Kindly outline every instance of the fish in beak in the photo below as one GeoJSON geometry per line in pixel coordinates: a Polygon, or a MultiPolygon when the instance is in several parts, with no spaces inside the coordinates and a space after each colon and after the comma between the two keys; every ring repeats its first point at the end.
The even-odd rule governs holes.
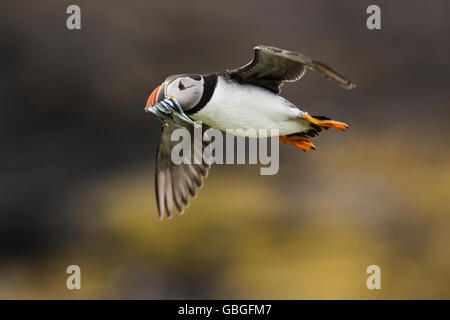
{"type": "Polygon", "coordinates": [[[172,96],[165,96],[165,82],[153,90],[149,97],[145,108],[146,112],[151,113],[165,124],[168,122],[170,122],[180,127],[186,126],[186,123],[195,127],[199,127],[199,125],[186,115],[178,101],[172,96]]]}

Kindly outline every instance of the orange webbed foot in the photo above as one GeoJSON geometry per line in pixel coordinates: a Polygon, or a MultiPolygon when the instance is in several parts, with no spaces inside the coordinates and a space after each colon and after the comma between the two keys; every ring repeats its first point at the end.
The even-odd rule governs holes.
{"type": "Polygon", "coordinates": [[[308,138],[300,136],[280,136],[279,139],[280,142],[293,145],[294,146],[303,150],[303,151],[307,151],[311,149],[316,149],[316,147],[308,138]]]}
{"type": "Polygon", "coordinates": [[[307,120],[312,123],[320,127],[326,128],[326,129],[330,128],[334,128],[342,130],[344,130],[348,128],[347,124],[342,122],[336,121],[330,119],[322,120],[311,116],[305,113],[303,113],[302,118],[303,119],[307,120]]]}

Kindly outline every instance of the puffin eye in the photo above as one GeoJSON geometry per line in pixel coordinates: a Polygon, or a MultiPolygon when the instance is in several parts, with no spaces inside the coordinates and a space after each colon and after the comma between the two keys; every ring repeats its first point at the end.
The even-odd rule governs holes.
{"type": "Polygon", "coordinates": [[[184,90],[185,88],[185,87],[180,79],[178,86],[179,91],[180,90],[184,90]]]}

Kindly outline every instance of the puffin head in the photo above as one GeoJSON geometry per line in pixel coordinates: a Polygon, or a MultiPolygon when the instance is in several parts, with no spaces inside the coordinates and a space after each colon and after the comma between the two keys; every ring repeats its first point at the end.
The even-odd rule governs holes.
{"type": "Polygon", "coordinates": [[[178,75],[170,75],[161,85],[154,89],[147,101],[146,108],[150,107],[160,102],[166,98],[175,98],[179,103],[183,110],[188,110],[194,107],[198,104],[202,97],[204,89],[204,80],[201,75],[191,74],[182,74],[178,75]]]}

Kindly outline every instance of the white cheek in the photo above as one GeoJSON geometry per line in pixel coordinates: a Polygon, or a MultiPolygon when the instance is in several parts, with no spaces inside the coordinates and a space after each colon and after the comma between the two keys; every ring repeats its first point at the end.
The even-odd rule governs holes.
{"type": "Polygon", "coordinates": [[[195,101],[199,100],[201,98],[202,92],[201,88],[196,87],[196,88],[193,89],[192,95],[192,99],[195,101]]]}
{"type": "Polygon", "coordinates": [[[190,103],[189,101],[190,106],[188,107],[193,107],[201,100],[202,94],[203,92],[202,87],[195,87],[197,88],[193,88],[189,95],[190,97],[190,103]]]}
{"type": "Polygon", "coordinates": [[[172,86],[169,86],[166,91],[165,94],[168,96],[173,96],[177,98],[178,92],[178,90],[172,86]]]}
{"type": "Polygon", "coordinates": [[[195,88],[190,88],[192,89],[181,90],[183,91],[178,91],[178,95],[174,95],[176,99],[177,99],[184,109],[188,109],[193,107],[194,106],[200,101],[201,97],[201,89],[195,88]]]}
{"type": "Polygon", "coordinates": [[[192,103],[190,95],[183,92],[178,95],[179,96],[178,100],[184,109],[185,108],[189,108],[191,103],[192,103]]]}

